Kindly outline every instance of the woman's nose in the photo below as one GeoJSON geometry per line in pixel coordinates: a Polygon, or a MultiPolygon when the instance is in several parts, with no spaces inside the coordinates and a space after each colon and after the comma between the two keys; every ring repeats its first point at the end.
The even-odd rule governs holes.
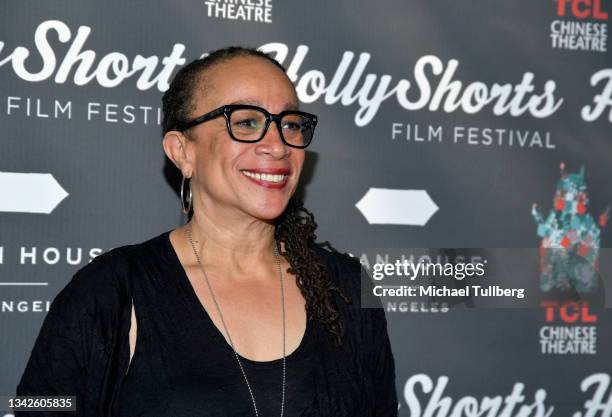
{"type": "Polygon", "coordinates": [[[281,158],[285,156],[289,153],[289,147],[285,145],[282,139],[276,122],[272,121],[265,135],[260,141],[256,143],[257,147],[256,151],[259,153],[263,153],[268,154],[277,158],[281,158]]]}

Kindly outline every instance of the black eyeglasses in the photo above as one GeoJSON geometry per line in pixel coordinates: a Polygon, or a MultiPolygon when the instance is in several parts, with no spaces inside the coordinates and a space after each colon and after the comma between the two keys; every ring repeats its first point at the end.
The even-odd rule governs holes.
{"type": "Polygon", "coordinates": [[[233,140],[251,143],[260,141],[265,135],[271,122],[275,121],[282,140],[285,145],[296,148],[306,148],[311,142],[317,122],[317,117],[309,113],[293,110],[284,111],[278,114],[272,114],[263,108],[253,105],[237,104],[235,105],[225,105],[185,123],[179,124],[178,130],[182,132],[192,127],[213,119],[221,115],[225,117],[228,133],[233,140]]]}

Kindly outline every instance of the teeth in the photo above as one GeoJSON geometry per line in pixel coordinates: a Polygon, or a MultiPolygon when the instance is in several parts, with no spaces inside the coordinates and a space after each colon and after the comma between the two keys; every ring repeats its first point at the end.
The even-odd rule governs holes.
{"type": "Polygon", "coordinates": [[[286,175],[278,174],[257,173],[248,171],[242,171],[245,175],[255,179],[260,180],[276,183],[280,183],[281,182],[285,179],[286,175]]]}

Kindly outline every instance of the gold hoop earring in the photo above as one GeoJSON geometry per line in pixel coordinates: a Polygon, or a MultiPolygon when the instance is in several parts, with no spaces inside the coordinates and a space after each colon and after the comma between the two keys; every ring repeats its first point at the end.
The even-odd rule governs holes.
{"type": "Polygon", "coordinates": [[[188,184],[189,192],[187,204],[186,206],[185,202],[184,193],[186,176],[182,176],[180,197],[181,201],[181,207],[184,214],[188,214],[190,211],[192,207],[192,197],[191,184],[189,180],[188,184]]]}

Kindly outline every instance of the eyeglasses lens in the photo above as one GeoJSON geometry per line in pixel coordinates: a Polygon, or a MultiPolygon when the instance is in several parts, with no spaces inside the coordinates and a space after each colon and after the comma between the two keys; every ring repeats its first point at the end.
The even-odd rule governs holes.
{"type": "MultiPolygon", "coordinates": [[[[240,140],[251,141],[256,141],[262,138],[266,123],[266,115],[260,111],[252,109],[239,109],[231,112],[230,123],[231,131],[234,137],[240,140]]],[[[283,137],[287,143],[297,146],[307,146],[312,138],[314,127],[312,120],[308,117],[296,114],[285,114],[281,120],[282,132],[283,137]]]]}

